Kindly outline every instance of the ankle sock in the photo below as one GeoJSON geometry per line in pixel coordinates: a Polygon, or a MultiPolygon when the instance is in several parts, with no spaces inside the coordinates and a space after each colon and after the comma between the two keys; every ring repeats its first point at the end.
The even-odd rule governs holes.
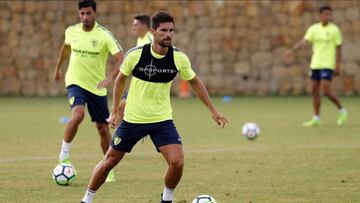
{"type": "Polygon", "coordinates": [[[174,189],[169,189],[171,188],[164,187],[162,198],[162,200],[167,201],[172,201],[173,199],[173,197],[174,189]]]}

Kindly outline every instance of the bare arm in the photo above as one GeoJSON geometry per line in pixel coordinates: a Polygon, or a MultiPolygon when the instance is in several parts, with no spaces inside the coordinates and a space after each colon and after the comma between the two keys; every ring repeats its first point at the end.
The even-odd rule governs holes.
{"type": "Polygon", "coordinates": [[[306,45],[310,43],[304,39],[301,39],[301,40],[294,44],[285,54],[285,58],[287,58],[291,56],[295,51],[306,46],[306,45]]]}
{"type": "Polygon", "coordinates": [[[123,60],[123,52],[119,52],[112,56],[115,58],[115,64],[110,74],[103,80],[98,84],[97,88],[99,89],[108,87],[109,84],[116,78],[119,73],[119,68],[123,60]]]}
{"type": "Polygon", "coordinates": [[[337,75],[340,73],[340,68],[342,57],[342,52],[341,45],[340,45],[336,47],[336,63],[335,70],[334,74],[337,75]]]}
{"type": "Polygon", "coordinates": [[[121,120],[119,112],[119,107],[121,99],[125,86],[125,84],[127,76],[123,75],[120,71],[119,73],[115,80],[113,92],[113,101],[112,105],[111,114],[107,120],[110,125],[112,128],[116,127],[119,123],[120,119],[121,120]]]}
{"type": "Polygon", "coordinates": [[[61,81],[63,76],[62,72],[61,67],[64,62],[69,56],[71,52],[71,47],[68,45],[64,43],[63,43],[62,47],[61,47],[57,63],[54,74],[54,78],[56,82],[60,82],[61,81]]]}
{"type": "Polygon", "coordinates": [[[304,39],[302,39],[296,43],[296,44],[290,49],[294,52],[300,48],[306,47],[304,46],[308,44],[308,42],[304,39]]]}
{"type": "Polygon", "coordinates": [[[222,128],[226,125],[225,124],[229,122],[221,113],[217,111],[215,107],[211,101],[207,91],[204,85],[198,76],[196,76],[191,80],[189,82],[193,89],[196,94],[199,98],[205,105],[208,108],[212,115],[212,117],[218,125],[222,128]]]}

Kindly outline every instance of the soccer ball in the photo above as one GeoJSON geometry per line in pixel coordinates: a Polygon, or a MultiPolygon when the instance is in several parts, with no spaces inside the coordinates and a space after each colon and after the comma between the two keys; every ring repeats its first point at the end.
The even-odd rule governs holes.
{"type": "Polygon", "coordinates": [[[244,124],[242,128],[242,133],[247,139],[252,140],[256,138],[260,133],[260,128],[257,123],[252,122],[248,122],[244,124]]]}
{"type": "Polygon", "coordinates": [[[52,177],[55,182],[59,185],[64,186],[70,185],[75,179],[76,177],[76,173],[75,169],[71,164],[61,163],[60,164],[56,166],[53,170],[52,177]]]}
{"type": "Polygon", "coordinates": [[[212,196],[208,195],[201,195],[197,197],[191,202],[194,203],[217,203],[215,199],[212,196]]]}

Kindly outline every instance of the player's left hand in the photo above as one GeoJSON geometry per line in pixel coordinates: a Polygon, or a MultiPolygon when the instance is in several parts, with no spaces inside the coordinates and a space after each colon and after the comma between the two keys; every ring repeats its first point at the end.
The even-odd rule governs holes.
{"type": "Polygon", "coordinates": [[[336,65],[335,69],[334,70],[334,75],[336,76],[340,75],[340,65],[336,65]]]}
{"type": "Polygon", "coordinates": [[[97,86],[98,89],[105,88],[106,88],[110,85],[111,81],[112,80],[106,79],[104,80],[102,80],[97,86]]]}
{"type": "Polygon", "coordinates": [[[292,50],[288,50],[283,54],[282,58],[283,56],[283,59],[288,60],[293,56],[293,51],[292,50]]]}
{"type": "Polygon", "coordinates": [[[222,115],[222,114],[218,112],[214,112],[212,116],[213,119],[222,130],[225,127],[226,123],[230,122],[222,115]]]}

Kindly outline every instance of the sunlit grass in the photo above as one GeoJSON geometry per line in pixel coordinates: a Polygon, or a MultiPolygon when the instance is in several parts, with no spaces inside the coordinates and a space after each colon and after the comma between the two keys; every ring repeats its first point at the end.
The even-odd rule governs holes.
{"type": "MultiPolygon", "coordinates": [[[[191,202],[198,194],[211,194],[221,203],[261,203],[265,202],[276,203],[324,202],[329,203],[360,202],[360,161],[360,97],[341,98],[349,112],[349,119],[345,126],[336,126],[337,109],[324,98],[322,108],[322,125],[315,128],[303,128],[300,124],[312,116],[311,99],[307,97],[237,97],[224,104],[219,96],[214,101],[218,108],[231,122],[222,131],[217,127],[206,108],[196,99],[181,100],[176,98],[172,100],[175,123],[183,141],[185,153],[185,169],[183,177],[175,193],[177,203],[191,202]],[[248,141],[241,134],[242,124],[248,121],[257,122],[261,128],[261,134],[255,141],[248,141]]],[[[64,127],[58,120],[60,116],[69,116],[69,109],[65,98],[0,98],[0,151],[0,202],[80,202],[86,188],[92,169],[102,157],[97,133],[87,114],[84,122],[81,126],[72,147],[71,155],[73,163],[78,172],[78,176],[73,185],[66,187],[57,186],[51,179],[51,173],[56,164],[64,127]]],[[[115,169],[118,181],[114,183],[107,183],[99,190],[95,198],[95,202],[138,203],[152,203],[159,202],[159,197],[163,187],[163,178],[166,168],[165,162],[148,138],[143,144],[138,143],[134,149],[115,169]]]]}

